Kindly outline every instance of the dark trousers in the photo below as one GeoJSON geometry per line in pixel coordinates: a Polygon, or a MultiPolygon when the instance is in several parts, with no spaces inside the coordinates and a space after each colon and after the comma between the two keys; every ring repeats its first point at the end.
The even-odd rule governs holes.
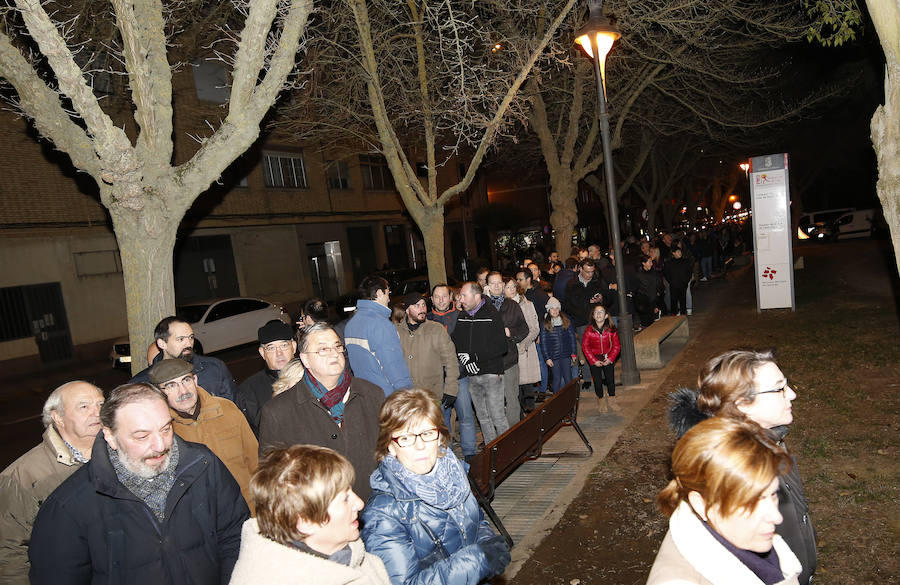
{"type": "Polygon", "coordinates": [[[598,366],[590,365],[590,370],[593,381],[594,391],[599,398],[603,398],[603,386],[605,385],[609,396],[615,396],[615,384],[614,375],[615,367],[613,362],[605,366],[598,366]]]}
{"type": "Polygon", "coordinates": [[[687,286],[679,289],[671,286],[672,312],[675,313],[686,314],[686,302],[687,286]]]}

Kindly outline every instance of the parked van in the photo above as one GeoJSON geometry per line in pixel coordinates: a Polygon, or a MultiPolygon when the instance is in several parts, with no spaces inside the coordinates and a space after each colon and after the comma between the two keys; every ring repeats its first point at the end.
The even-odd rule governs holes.
{"type": "Polygon", "coordinates": [[[845,213],[832,222],[830,229],[830,235],[832,239],[844,239],[866,237],[871,237],[873,229],[873,219],[875,214],[873,209],[864,209],[860,210],[856,210],[845,213]]]}
{"type": "Polygon", "coordinates": [[[845,214],[855,211],[855,208],[838,208],[802,213],[798,219],[798,238],[802,240],[811,239],[825,239],[829,234],[832,222],[845,214]]]}

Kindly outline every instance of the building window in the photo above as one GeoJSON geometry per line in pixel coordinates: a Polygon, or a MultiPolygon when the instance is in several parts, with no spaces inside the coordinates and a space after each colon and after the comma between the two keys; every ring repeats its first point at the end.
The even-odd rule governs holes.
{"type": "Polygon", "coordinates": [[[7,341],[34,336],[28,316],[28,310],[25,299],[24,287],[18,287],[0,288],[0,341],[7,341]]]}
{"type": "Polygon", "coordinates": [[[278,152],[265,152],[264,156],[263,165],[264,183],[266,187],[303,188],[308,187],[305,165],[302,154],[278,152]]]}
{"type": "Polygon", "coordinates": [[[384,190],[395,191],[395,186],[394,181],[386,162],[384,158],[380,156],[360,155],[360,165],[364,189],[369,190],[384,190]]]}
{"type": "Polygon", "coordinates": [[[351,189],[350,188],[349,165],[344,161],[333,160],[326,163],[326,174],[330,189],[343,190],[351,189]]]}

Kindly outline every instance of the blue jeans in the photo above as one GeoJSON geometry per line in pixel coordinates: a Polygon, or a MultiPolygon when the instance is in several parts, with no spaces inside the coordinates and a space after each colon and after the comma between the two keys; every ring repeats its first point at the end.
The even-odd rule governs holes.
{"type": "Polygon", "coordinates": [[[574,367],[570,367],[570,360],[567,358],[559,360],[554,360],[554,365],[551,369],[552,387],[554,394],[560,390],[574,378],[572,371],[574,367]]]}
{"type": "Polygon", "coordinates": [[[712,269],[713,258],[710,256],[706,256],[701,258],[700,262],[702,275],[703,277],[708,279],[711,277],[712,269]]]}
{"type": "Polygon", "coordinates": [[[539,359],[540,371],[541,377],[540,387],[539,391],[546,394],[549,382],[549,371],[548,367],[543,359],[539,359]]]}
{"type": "Polygon", "coordinates": [[[451,411],[455,408],[460,429],[460,442],[462,450],[464,456],[476,454],[476,435],[474,419],[474,414],[472,402],[469,392],[469,378],[459,378],[459,391],[454,405],[450,408],[443,408],[444,421],[449,430],[450,429],[451,417],[451,411]]]}

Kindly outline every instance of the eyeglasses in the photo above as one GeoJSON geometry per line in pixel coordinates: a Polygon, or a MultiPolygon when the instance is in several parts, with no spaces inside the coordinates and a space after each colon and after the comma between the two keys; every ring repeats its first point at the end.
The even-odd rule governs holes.
{"type": "Polygon", "coordinates": [[[263,346],[263,350],[267,353],[274,353],[279,351],[284,352],[288,352],[291,350],[291,346],[290,342],[283,341],[278,343],[271,343],[267,345],[263,346]]]}
{"type": "Polygon", "coordinates": [[[788,386],[788,382],[787,381],[780,387],[775,389],[757,392],[754,393],[750,396],[755,396],[764,394],[775,393],[780,393],[783,397],[788,386]]]}
{"type": "Polygon", "coordinates": [[[436,428],[432,428],[417,434],[407,434],[396,437],[392,437],[392,440],[399,446],[404,448],[413,446],[419,438],[425,443],[436,441],[440,435],[440,431],[436,428]]]}
{"type": "Polygon", "coordinates": [[[187,385],[193,382],[193,374],[185,376],[179,380],[172,380],[162,385],[161,389],[165,391],[173,391],[179,388],[187,385]]]}
{"type": "Polygon", "coordinates": [[[333,353],[339,354],[343,354],[345,351],[345,346],[342,344],[337,344],[334,346],[328,346],[322,347],[317,350],[304,352],[303,353],[311,354],[315,353],[321,357],[325,357],[333,353]]]}

